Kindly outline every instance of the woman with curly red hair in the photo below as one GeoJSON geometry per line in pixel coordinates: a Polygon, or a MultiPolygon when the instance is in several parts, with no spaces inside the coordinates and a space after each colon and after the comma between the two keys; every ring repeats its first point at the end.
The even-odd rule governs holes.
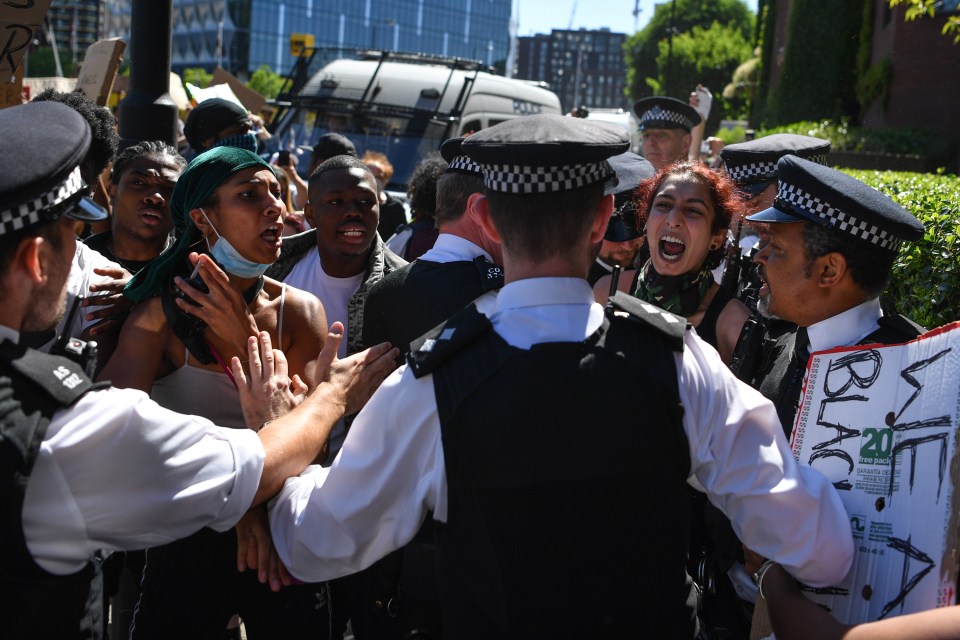
{"type": "MultiPolygon", "coordinates": [[[[717,284],[712,273],[723,257],[730,219],[739,212],[742,204],[733,184],[726,176],[712,170],[700,163],[680,162],[664,168],[655,176],[640,184],[636,192],[639,225],[645,236],[645,246],[641,256],[649,256],[637,272],[624,274],[619,286],[639,298],[685,318],[696,328],[700,337],[717,349],[725,363],[729,363],[744,323],[750,315],[746,306],[717,284]]],[[[604,302],[610,279],[605,277],[594,286],[599,301],[604,302]]]]}

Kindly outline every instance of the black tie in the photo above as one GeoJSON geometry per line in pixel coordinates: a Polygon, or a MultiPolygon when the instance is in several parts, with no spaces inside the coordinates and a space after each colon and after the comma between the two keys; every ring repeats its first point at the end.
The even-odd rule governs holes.
{"type": "Polygon", "coordinates": [[[806,327],[799,327],[795,336],[794,353],[801,364],[805,367],[810,354],[810,343],[806,327]]]}

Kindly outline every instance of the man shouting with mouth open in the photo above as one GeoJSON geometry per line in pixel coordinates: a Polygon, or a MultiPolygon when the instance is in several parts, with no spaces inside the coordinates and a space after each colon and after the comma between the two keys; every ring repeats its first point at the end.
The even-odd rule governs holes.
{"type": "MultiPolygon", "coordinates": [[[[308,185],[308,201],[303,211],[315,228],[284,239],[279,259],[268,270],[266,275],[316,295],[322,301],[328,322],[339,321],[345,325],[345,338],[339,346],[340,356],[361,351],[363,310],[369,288],[386,275],[407,263],[385,247],[377,232],[379,217],[379,187],[376,179],[367,167],[354,156],[340,155],[324,161],[311,174],[308,185]]],[[[327,461],[333,460],[346,434],[342,420],[332,431],[327,461]]]]}

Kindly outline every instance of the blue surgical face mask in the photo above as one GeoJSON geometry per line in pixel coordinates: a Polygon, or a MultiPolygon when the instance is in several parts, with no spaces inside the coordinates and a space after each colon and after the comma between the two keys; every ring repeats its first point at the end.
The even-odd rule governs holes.
{"type": "Polygon", "coordinates": [[[258,142],[256,134],[253,131],[228,137],[215,142],[213,147],[227,146],[241,148],[256,153],[258,149],[258,142]]]}
{"type": "Polygon", "coordinates": [[[206,240],[211,255],[224,271],[235,276],[243,278],[256,278],[262,276],[271,265],[252,262],[244,258],[216,228],[212,223],[202,208],[200,210],[206,220],[218,235],[218,240],[211,246],[208,239],[206,240]]]}

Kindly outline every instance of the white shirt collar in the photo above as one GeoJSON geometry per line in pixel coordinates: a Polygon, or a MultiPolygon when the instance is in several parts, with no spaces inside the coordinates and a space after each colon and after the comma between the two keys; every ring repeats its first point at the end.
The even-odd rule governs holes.
{"type": "Polygon", "coordinates": [[[12,343],[19,343],[20,336],[19,332],[16,331],[9,327],[0,324],[0,343],[5,339],[9,339],[12,343]]]}
{"type": "Polygon", "coordinates": [[[811,352],[831,349],[837,347],[855,345],[879,327],[878,321],[883,315],[878,298],[874,298],[841,313],[811,325],[807,329],[811,348],[811,352]]]}
{"type": "Polygon", "coordinates": [[[528,307],[535,307],[555,305],[591,305],[595,303],[593,292],[586,280],[581,278],[549,277],[551,278],[529,278],[508,283],[501,290],[497,298],[497,312],[528,307]]]}
{"type": "Polygon", "coordinates": [[[526,279],[508,283],[498,294],[492,312],[489,316],[495,331],[509,344],[526,350],[535,344],[553,342],[574,342],[583,340],[599,328],[603,320],[603,308],[594,301],[592,290],[585,279],[563,277],[526,279]]]}
{"type": "Polygon", "coordinates": [[[440,263],[444,263],[460,261],[471,261],[482,255],[488,260],[493,262],[492,256],[476,244],[460,236],[449,233],[440,233],[437,238],[432,248],[420,256],[421,260],[440,263]]]}

